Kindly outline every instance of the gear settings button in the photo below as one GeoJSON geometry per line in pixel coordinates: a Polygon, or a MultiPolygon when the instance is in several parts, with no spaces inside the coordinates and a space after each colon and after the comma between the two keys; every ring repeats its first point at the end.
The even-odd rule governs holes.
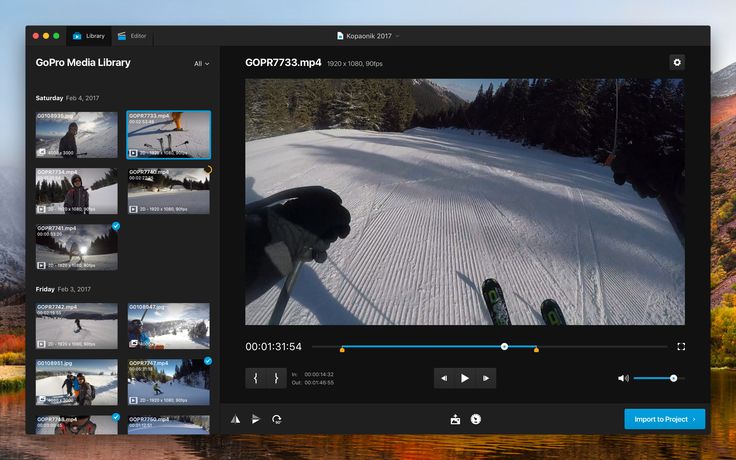
{"type": "Polygon", "coordinates": [[[670,54],[669,57],[669,69],[677,71],[684,71],[686,67],[686,59],[684,54],[670,54]]]}

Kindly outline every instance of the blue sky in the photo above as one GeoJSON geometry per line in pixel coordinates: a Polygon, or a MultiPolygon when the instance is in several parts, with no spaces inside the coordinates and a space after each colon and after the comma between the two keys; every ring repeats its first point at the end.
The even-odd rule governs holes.
{"type": "Polygon", "coordinates": [[[488,88],[489,84],[492,83],[494,87],[494,93],[502,83],[503,83],[508,79],[432,79],[430,80],[448,89],[460,97],[468,101],[474,100],[481,85],[483,85],[484,93],[488,88]]]}
{"type": "Polygon", "coordinates": [[[343,0],[271,0],[267,1],[239,0],[223,0],[212,2],[185,0],[131,0],[112,2],[97,0],[3,0],[0,24],[0,123],[0,166],[23,167],[25,127],[22,116],[24,109],[24,26],[28,24],[112,24],[185,24],[189,25],[244,24],[314,25],[320,24],[489,25],[549,24],[562,25],[593,24],[689,24],[712,25],[712,69],[717,70],[736,61],[736,0],[514,0],[454,0],[450,1],[416,0],[374,0],[370,2],[343,0]]]}
{"type": "Polygon", "coordinates": [[[36,360],[47,362],[58,362],[69,363],[69,365],[37,365],[37,370],[41,371],[56,372],[71,372],[75,375],[80,372],[84,374],[97,374],[100,372],[108,373],[113,372],[117,373],[117,360],[113,359],[57,359],[55,360],[36,360]]]}
{"type": "MultiPolygon", "coordinates": [[[[161,304],[155,304],[158,308],[149,310],[145,318],[145,322],[152,323],[176,320],[209,320],[209,304],[205,303],[163,303],[161,304]]],[[[139,308],[131,309],[129,303],[128,317],[128,321],[141,318],[146,310],[139,308]]]]}

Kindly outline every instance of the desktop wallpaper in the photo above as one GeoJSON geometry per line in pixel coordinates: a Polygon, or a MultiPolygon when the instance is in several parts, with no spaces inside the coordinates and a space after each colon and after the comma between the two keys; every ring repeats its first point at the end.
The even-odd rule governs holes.
{"type": "Polygon", "coordinates": [[[106,2],[87,0],[5,0],[0,18],[0,239],[0,445],[0,458],[57,458],[67,454],[77,459],[139,457],[148,459],[163,458],[360,458],[458,459],[491,458],[736,458],[736,26],[736,3],[732,0],[625,0],[589,2],[578,0],[518,0],[514,2],[472,0],[442,1],[397,1],[378,0],[368,3],[329,0],[297,1],[275,0],[267,2],[231,0],[208,2],[185,0],[106,2]],[[640,25],[689,24],[710,25],[712,33],[711,196],[711,302],[706,307],[711,310],[712,433],[708,435],[506,435],[408,436],[388,435],[214,436],[153,436],[92,438],[25,436],[24,431],[25,302],[24,295],[24,145],[24,28],[26,24],[279,25],[393,24],[398,25],[640,25]]]}

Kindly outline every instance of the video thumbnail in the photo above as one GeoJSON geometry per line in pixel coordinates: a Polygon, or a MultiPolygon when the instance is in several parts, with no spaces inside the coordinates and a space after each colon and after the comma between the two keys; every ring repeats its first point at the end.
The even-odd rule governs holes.
{"type": "Polygon", "coordinates": [[[128,348],[140,348],[157,350],[170,349],[210,349],[210,303],[129,303],[128,308],[128,348]]]}
{"type": "Polygon", "coordinates": [[[678,79],[249,79],[245,81],[245,158],[247,221],[246,236],[245,323],[293,325],[681,325],[685,323],[685,167],[684,80],[678,79]],[[278,302],[287,275],[290,280],[286,305],[278,302]],[[304,191],[307,186],[320,186],[338,194],[340,200],[321,188],[304,191]],[[349,230],[341,219],[345,209],[350,215],[349,230]],[[295,254],[308,259],[303,265],[294,264],[295,254]],[[303,230],[323,231],[322,237],[303,230]]]}
{"type": "Polygon", "coordinates": [[[133,214],[210,214],[210,189],[209,174],[205,169],[197,168],[155,168],[151,169],[129,169],[128,184],[128,213],[133,214]]]}
{"type": "Polygon", "coordinates": [[[149,360],[128,360],[128,405],[134,405],[163,406],[168,405],[208,405],[210,400],[210,389],[209,367],[205,365],[203,359],[154,359],[149,360]]]}
{"type": "Polygon", "coordinates": [[[128,417],[128,435],[206,435],[210,434],[210,416],[206,415],[163,415],[161,416],[132,416],[128,417]]]}
{"type": "Polygon", "coordinates": [[[37,270],[62,271],[117,271],[118,253],[117,231],[108,225],[100,224],[72,224],[68,225],[36,225],[36,266],[37,270]]]}
{"type": "Polygon", "coordinates": [[[36,363],[35,387],[36,405],[73,406],[104,406],[117,405],[118,395],[118,378],[117,359],[38,359],[36,363]]]}
{"type": "Polygon", "coordinates": [[[127,144],[126,151],[127,159],[135,160],[156,159],[211,159],[211,110],[187,110],[181,111],[127,111],[127,144]]]}
{"type": "Polygon", "coordinates": [[[118,434],[118,423],[113,420],[111,415],[58,415],[36,416],[36,429],[35,434],[40,435],[114,435],[118,434]]]}
{"type": "Polygon", "coordinates": [[[37,158],[117,158],[117,139],[118,129],[116,112],[37,112],[36,116],[35,137],[35,149],[37,158]]]}
{"type": "Polygon", "coordinates": [[[36,304],[36,317],[35,324],[37,349],[117,349],[118,304],[114,303],[84,303],[68,302],[66,303],[42,303],[36,304]]]}
{"type": "Polygon", "coordinates": [[[37,214],[65,214],[76,215],[99,214],[117,214],[118,192],[118,177],[116,169],[100,168],[58,169],[36,169],[35,204],[37,214]]]}

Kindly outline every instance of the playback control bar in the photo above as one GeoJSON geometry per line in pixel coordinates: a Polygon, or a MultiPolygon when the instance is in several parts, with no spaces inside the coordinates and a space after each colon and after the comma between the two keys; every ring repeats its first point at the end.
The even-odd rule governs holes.
{"type": "Polygon", "coordinates": [[[496,368],[434,368],[434,389],[495,389],[497,384],[497,372],[496,368]]]}

